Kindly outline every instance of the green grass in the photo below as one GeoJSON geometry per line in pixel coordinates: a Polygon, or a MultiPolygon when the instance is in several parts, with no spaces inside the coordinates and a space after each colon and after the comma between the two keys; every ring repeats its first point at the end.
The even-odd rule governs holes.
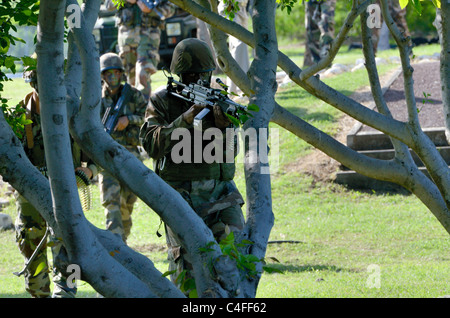
{"type": "Polygon", "coordinates": [[[450,240],[448,234],[425,207],[413,196],[370,194],[353,191],[346,191],[340,187],[327,185],[313,186],[310,179],[301,175],[284,175],[273,181],[273,194],[275,217],[276,221],[271,236],[271,240],[290,240],[301,241],[296,244],[270,244],[267,251],[267,257],[274,257],[281,262],[271,265],[281,270],[284,274],[263,274],[257,297],[436,297],[450,292],[448,281],[450,257],[446,251],[450,246],[450,240]],[[377,265],[380,271],[380,288],[369,288],[370,265],[377,265]]]}
{"type": "MultiPolygon", "coordinates": [[[[266,255],[270,265],[283,273],[264,273],[260,282],[257,297],[277,297],[290,298],[305,297],[356,298],[437,297],[450,294],[449,278],[450,272],[450,237],[434,217],[416,197],[351,191],[337,185],[315,183],[311,177],[285,169],[286,165],[302,158],[312,150],[311,146],[286,131],[280,130],[280,169],[272,177],[272,193],[275,221],[270,240],[294,240],[300,243],[269,244],[266,255]],[[271,257],[276,258],[279,262],[270,261],[271,257]],[[378,272],[372,272],[373,265],[378,272]]],[[[157,237],[156,231],[163,233],[158,216],[138,200],[133,213],[134,224],[128,242],[130,246],[149,257],[162,272],[167,271],[165,237],[157,237]]],[[[331,134],[335,133],[341,112],[307,94],[304,90],[293,85],[289,85],[280,89],[276,97],[280,104],[317,127],[331,134]]],[[[18,278],[11,274],[23,267],[23,259],[16,246],[13,231],[0,232],[0,297],[29,297],[24,291],[23,278],[18,278]]],[[[362,71],[325,79],[326,83],[347,95],[362,86],[367,85],[367,75],[362,71]]],[[[85,216],[95,225],[104,228],[104,218],[103,209],[100,205],[98,187],[92,186],[94,205],[85,216]]],[[[17,99],[29,91],[28,87],[20,78],[5,84],[5,96],[17,99]]],[[[96,297],[95,291],[86,283],[80,282],[78,297],[96,297]]],[[[431,54],[439,50],[437,45],[414,49],[416,55],[431,54]]],[[[240,164],[235,183],[245,194],[245,181],[240,164]]],[[[154,87],[165,84],[163,73],[158,72],[153,80],[154,87]]],[[[11,205],[3,211],[15,218],[16,214],[13,199],[11,205]]],[[[301,57],[301,49],[289,47],[290,55],[301,57]]],[[[342,61],[356,59],[356,53],[350,52],[350,58],[343,51],[342,61]]],[[[386,72],[396,65],[387,65],[379,71],[386,72]]],[[[271,123],[272,130],[278,126],[271,123]]]]}

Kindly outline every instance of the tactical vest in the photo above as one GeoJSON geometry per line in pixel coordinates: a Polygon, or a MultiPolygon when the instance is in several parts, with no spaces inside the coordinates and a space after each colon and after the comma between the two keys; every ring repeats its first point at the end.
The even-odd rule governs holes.
{"type": "MultiPolygon", "coordinates": [[[[203,154],[206,145],[212,142],[211,140],[203,140],[201,150],[202,163],[196,163],[194,161],[194,138],[194,127],[189,130],[191,138],[191,160],[187,163],[174,163],[172,159],[173,155],[171,151],[162,158],[158,159],[155,163],[155,171],[160,177],[167,181],[194,181],[210,179],[225,180],[233,180],[235,169],[235,163],[207,163],[203,161],[203,154]]],[[[166,90],[158,92],[158,97],[163,97],[157,101],[164,102],[163,107],[166,113],[167,118],[163,118],[170,123],[176,120],[179,116],[190,108],[192,104],[177,98],[168,94],[166,90]]],[[[214,116],[211,111],[202,121],[203,130],[214,126],[214,116]]]]}

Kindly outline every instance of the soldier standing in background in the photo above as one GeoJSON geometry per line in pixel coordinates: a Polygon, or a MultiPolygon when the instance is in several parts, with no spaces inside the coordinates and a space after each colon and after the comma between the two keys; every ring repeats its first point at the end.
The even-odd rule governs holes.
{"type": "MultiPolygon", "coordinates": [[[[392,0],[388,1],[390,14],[393,20],[396,24],[402,34],[406,37],[410,37],[410,32],[406,20],[406,7],[402,9],[401,8],[398,0],[392,0]]],[[[378,44],[380,36],[380,32],[381,28],[376,28],[376,27],[372,29],[372,39],[375,55],[377,52],[378,44]]],[[[381,13],[381,25],[383,22],[383,17],[381,13]]],[[[409,42],[409,46],[413,46],[411,40],[409,42]]],[[[377,0],[376,4],[380,5],[380,1],[377,0]]]]}
{"type": "Polygon", "coordinates": [[[308,1],[303,1],[305,8],[305,16],[306,38],[304,61],[304,67],[310,66],[317,62],[329,52],[330,44],[334,38],[334,27],[335,23],[334,19],[336,4],[336,0],[310,0],[308,1]]]}
{"type": "Polygon", "coordinates": [[[435,19],[433,23],[433,25],[436,29],[438,34],[440,43],[442,43],[442,23],[441,10],[438,8],[436,8],[436,15],[435,19]]]}
{"type": "MultiPolygon", "coordinates": [[[[249,59],[248,48],[247,44],[236,38],[230,35],[228,39],[229,45],[229,49],[232,56],[236,61],[245,73],[249,70],[249,59]]],[[[248,0],[237,0],[236,2],[238,3],[239,9],[235,14],[233,21],[247,29],[248,25],[248,14],[247,10],[248,0]]],[[[226,83],[228,87],[228,91],[237,93],[237,86],[227,77],[226,83]]],[[[223,16],[225,16],[225,5],[224,1],[220,1],[218,7],[219,13],[223,16]]]]}
{"type": "MultiPolygon", "coordinates": [[[[119,55],[122,61],[127,78],[127,82],[142,92],[147,99],[151,93],[151,75],[155,73],[160,59],[158,51],[160,43],[161,29],[164,25],[164,19],[172,16],[175,12],[175,7],[168,1],[160,1],[160,4],[152,10],[147,7],[141,0],[126,0],[124,6],[118,8],[118,37],[119,55]]],[[[107,9],[114,9],[114,5],[111,0],[104,2],[107,9]]]]}
{"type": "MultiPolygon", "coordinates": [[[[120,234],[125,242],[130,233],[132,225],[132,220],[131,216],[135,202],[137,201],[137,196],[106,171],[101,171],[99,175],[99,186],[101,194],[101,202],[105,209],[106,223],[106,228],[114,233],[120,234]]],[[[130,87],[128,100],[120,111],[117,124],[111,133],[112,138],[123,146],[138,158],[142,158],[138,149],[140,127],[144,121],[145,110],[147,105],[147,100],[143,94],[135,88],[130,87]]],[[[121,83],[124,76],[124,69],[120,57],[114,53],[106,53],[100,57],[100,63],[102,82],[102,94],[101,117],[103,117],[108,108],[114,107],[124,92],[124,87],[121,83]]]]}
{"type": "MultiPolygon", "coordinates": [[[[28,265],[24,272],[26,289],[33,298],[51,297],[50,288],[49,268],[47,256],[47,225],[44,219],[36,209],[18,192],[14,191],[18,213],[15,227],[17,244],[28,265]],[[43,244],[32,261],[29,261],[42,240],[43,244]]],[[[33,87],[33,91],[27,95],[21,103],[26,110],[27,118],[33,122],[25,126],[25,132],[21,140],[28,158],[31,162],[45,174],[46,170],[46,165],[43,138],[40,122],[40,108],[36,70],[24,71],[24,79],[33,87]]],[[[53,279],[54,285],[53,298],[74,298],[76,293],[76,288],[69,288],[67,284],[67,275],[58,269],[59,265],[67,263],[65,248],[61,241],[57,239],[49,228],[53,262],[53,279]]],[[[97,168],[89,159],[85,157],[76,143],[72,141],[72,151],[75,171],[81,171],[85,178],[90,179],[97,174],[97,168]],[[87,166],[82,166],[82,162],[86,162],[87,166]]]]}

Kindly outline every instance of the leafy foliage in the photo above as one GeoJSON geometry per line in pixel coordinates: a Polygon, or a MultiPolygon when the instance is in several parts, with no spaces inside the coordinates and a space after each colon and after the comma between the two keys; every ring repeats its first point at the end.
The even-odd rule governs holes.
{"type": "Polygon", "coordinates": [[[16,134],[21,137],[24,126],[29,122],[26,118],[24,108],[18,105],[11,107],[7,104],[8,100],[1,97],[1,93],[4,87],[2,82],[9,80],[4,70],[14,73],[16,72],[15,62],[22,61],[25,66],[35,68],[35,62],[29,57],[18,57],[9,55],[8,52],[11,45],[15,45],[16,41],[26,43],[21,39],[12,35],[12,31],[17,32],[17,26],[30,25],[37,25],[39,6],[39,1],[33,0],[26,0],[22,1],[2,1],[0,4],[0,94],[1,109],[5,115],[6,120],[16,134]]]}
{"type": "Polygon", "coordinates": [[[239,11],[240,10],[239,6],[239,2],[234,0],[222,0],[224,3],[225,8],[224,12],[225,16],[229,18],[232,22],[234,18],[235,17],[235,13],[239,11]]]}
{"type": "Polygon", "coordinates": [[[292,9],[297,2],[297,0],[277,0],[278,6],[281,10],[282,12],[285,8],[287,12],[289,14],[290,14],[292,10],[292,9]]]}
{"type": "MultiPolygon", "coordinates": [[[[409,3],[411,3],[415,10],[420,14],[422,13],[422,2],[425,0],[399,0],[399,3],[402,9],[406,7],[409,3]]],[[[440,8],[440,0],[431,0],[434,6],[440,8]]]]}
{"type": "MultiPolygon", "coordinates": [[[[259,108],[256,104],[252,103],[251,103],[247,106],[247,110],[239,109],[239,108],[236,110],[237,116],[238,114],[237,118],[226,113],[225,114],[231,122],[235,127],[238,127],[246,122],[249,118],[253,116],[251,112],[259,112],[259,108]]],[[[236,93],[231,91],[227,92],[229,87],[225,84],[219,80],[218,84],[223,87],[223,90],[219,92],[229,98],[228,94],[229,95],[236,96],[240,96],[236,93]]],[[[247,96],[244,93],[243,96],[247,96]]],[[[252,94],[254,93],[253,91],[252,94]]]]}
{"type": "MultiPolygon", "coordinates": [[[[236,243],[234,233],[230,231],[226,238],[222,239],[218,244],[222,252],[222,254],[226,256],[235,261],[237,268],[242,271],[247,278],[254,278],[262,273],[257,268],[257,264],[261,262],[263,270],[269,273],[276,272],[281,272],[276,269],[267,266],[265,259],[261,259],[251,254],[246,254],[242,253],[242,250],[255,243],[245,239],[238,243],[236,243]]],[[[214,250],[210,247],[218,243],[214,242],[210,242],[206,247],[200,249],[201,252],[207,252],[214,250]]],[[[271,257],[270,259],[276,262],[280,262],[275,258],[271,257]]]]}
{"type": "MultiPolygon", "coordinates": [[[[20,60],[20,58],[8,55],[8,50],[11,45],[15,45],[16,41],[23,42],[23,40],[12,35],[12,31],[17,32],[17,26],[30,25],[36,26],[38,18],[39,2],[35,0],[26,0],[24,1],[2,1],[0,4],[0,67],[5,68],[15,74],[15,62],[20,60]]],[[[2,71],[0,71],[0,91],[4,90],[2,82],[8,80],[6,74],[2,71]]]]}

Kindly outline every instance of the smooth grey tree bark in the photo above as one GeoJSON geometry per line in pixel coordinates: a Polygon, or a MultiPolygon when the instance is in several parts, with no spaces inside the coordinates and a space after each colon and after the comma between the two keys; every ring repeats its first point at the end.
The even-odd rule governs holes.
{"type": "Polygon", "coordinates": [[[440,58],[441,62],[440,69],[442,88],[442,95],[443,99],[444,109],[446,128],[446,137],[450,144],[450,32],[448,31],[450,27],[450,5],[449,1],[441,1],[441,31],[439,35],[440,37],[441,51],[440,58]]]}
{"type": "MultiPolygon", "coordinates": [[[[223,256],[217,245],[209,245],[214,239],[211,232],[180,195],[143,164],[105,133],[100,121],[99,108],[101,100],[99,58],[92,35],[92,30],[100,4],[99,0],[87,0],[81,18],[81,27],[69,30],[69,49],[67,63],[64,68],[63,41],[65,7],[77,1],[42,0],[40,6],[38,41],[38,73],[45,146],[48,157],[49,182],[27,160],[20,143],[0,113],[0,172],[4,179],[36,206],[48,223],[63,241],[70,261],[81,266],[82,278],[103,295],[113,297],[184,297],[182,293],[154,267],[150,260],[126,246],[118,236],[93,226],[84,217],[78,197],[71,161],[69,134],[95,162],[130,188],[180,236],[183,245],[192,256],[198,296],[203,297],[254,297],[261,275],[247,279],[232,260],[223,256]],[[200,252],[206,245],[212,249],[209,253],[200,252]],[[204,264],[213,264],[212,271],[204,264]],[[111,255],[110,251],[121,251],[111,255]]],[[[413,192],[429,209],[450,234],[450,179],[449,170],[432,143],[420,128],[412,88],[412,73],[406,41],[398,31],[389,14],[385,0],[381,2],[385,21],[400,49],[409,116],[408,122],[400,122],[391,117],[383,99],[371,47],[369,30],[363,28],[364,52],[372,90],[378,109],[378,113],[369,109],[323,83],[315,74],[332,63],[354,21],[359,17],[365,18],[365,9],[370,1],[355,1],[326,58],[304,71],[278,50],[274,24],[275,1],[256,0],[252,17],[254,34],[215,13],[216,9],[205,2],[200,5],[189,0],[171,0],[177,5],[210,24],[210,31],[219,65],[236,84],[261,108],[245,126],[260,132],[269,127],[269,121],[276,123],[347,166],[365,175],[398,183],[413,192]],[[396,158],[389,161],[371,159],[357,153],[288,111],[275,102],[276,84],[275,74],[277,65],[287,73],[293,81],[310,93],[356,119],[385,133],[391,137],[396,150],[396,158]],[[226,43],[226,33],[233,35],[255,49],[255,58],[248,72],[244,73],[230,56],[226,43]],[[408,148],[412,148],[420,157],[429,171],[432,179],[425,177],[411,160],[408,148]]],[[[267,167],[258,156],[260,147],[266,147],[266,142],[246,145],[246,158],[259,158],[256,162],[246,160],[245,169],[247,196],[247,222],[241,238],[254,242],[241,252],[264,258],[268,239],[274,222],[270,184],[270,174],[261,174],[261,167],[267,167]]],[[[441,58],[441,75],[445,90],[444,105],[449,108],[448,93],[448,19],[443,18],[444,37],[441,58]]],[[[449,12],[448,4],[442,2],[443,17],[449,12]]]]}

